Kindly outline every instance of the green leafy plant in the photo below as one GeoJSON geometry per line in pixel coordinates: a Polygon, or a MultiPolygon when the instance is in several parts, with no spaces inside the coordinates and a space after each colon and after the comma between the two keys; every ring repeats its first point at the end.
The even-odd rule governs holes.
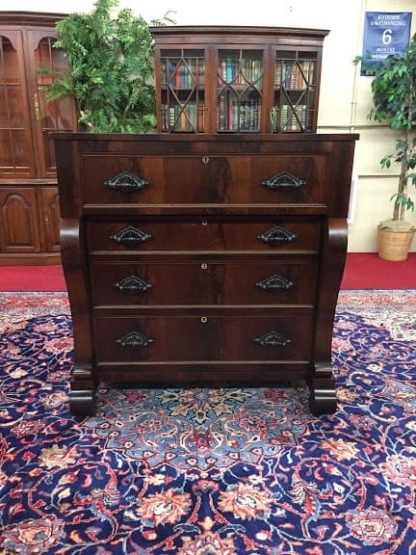
{"type": "Polygon", "coordinates": [[[153,81],[153,41],[146,21],[141,17],[137,17],[128,9],[123,9],[114,16],[119,0],[98,0],[94,5],[94,9],[90,14],[74,13],[67,16],[57,24],[58,39],[54,45],[65,52],[68,64],[68,73],[51,85],[48,91],[48,100],[56,100],[66,95],[73,95],[77,104],[80,125],[84,129],[96,132],[108,132],[139,133],[148,131],[155,126],[155,95],[153,81]]]}
{"type": "MultiPolygon", "coordinates": [[[[392,219],[382,222],[381,226],[392,229],[409,229],[413,227],[410,223],[404,221],[406,210],[414,210],[414,202],[409,195],[409,183],[416,186],[416,153],[416,34],[410,42],[408,47],[403,55],[391,55],[377,65],[371,67],[371,71],[375,71],[375,75],[371,84],[374,106],[369,114],[370,118],[380,123],[388,123],[389,127],[399,133],[395,152],[384,156],[380,162],[382,168],[389,168],[396,163],[400,165],[399,179],[396,193],[390,198],[394,203],[392,219]]],[[[357,58],[361,60],[366,68],[366,58],[357,58]]]]}

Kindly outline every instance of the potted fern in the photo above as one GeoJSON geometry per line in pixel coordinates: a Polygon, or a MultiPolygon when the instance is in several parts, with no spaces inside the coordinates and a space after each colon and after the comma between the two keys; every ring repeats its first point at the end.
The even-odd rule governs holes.
{"type": "Polygon", "coordinates": [[[67,95],[72,95],[76,100],[80,129],[100,133],[141,133],[153,129],[155,125],[155,96],[153,82],[153,41],[146,22],[143,18],[134,16],[131,10],[125,9],[115,13],[120,0],[98,0],[94,5],[94,10],[90,13],[77,13],[69,14],[57,24],[58,39],[54,45],[64,51],[68,64],[68,72],[50,86],[48,92],[48,100],[56,100],[67,95]]]}
{"type": "Polygon", "coordinates": [[[415,233],[415,224],[405,219],[406,211],[414,211],[414,202],[409,193],[410,185],[416,185],[416,106],[416,34],[410,42],[404,55],[391,55],[371,69],[376,73],[371,85],[374,105],[369,115],[371,119],[380,123],[387,122],[390,128],[399,134],[396,143],[395,152],[385,155],[380,162],[382,168],[388,169],[394,164],[399,165],[399,175],[396,192],[390,197],[393,202],[393,210],[392,217],[380,223],[378,227],[378,251],[381,258],[389,260],[403,260],[407,258],[408,252],[415,233]]]}

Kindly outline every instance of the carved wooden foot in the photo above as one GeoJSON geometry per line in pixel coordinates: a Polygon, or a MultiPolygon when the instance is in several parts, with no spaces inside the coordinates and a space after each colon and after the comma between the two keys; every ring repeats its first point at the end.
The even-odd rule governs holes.
{"type": "Polygon", "coordinates": [[[79,367],[76,367],[74,371],[71,385],[70,400],[70,410],[72,415],[85,417],[86,416],[94,416],[96,408],[95,397],[95,388],[91,370],[79,367]]]}
{"type": "Polygon", "coordinates": [[[82,416],[80,417],[94,416],[96,408],[95,397],[91,390],[76,390],[70,392],[70,411],[73,416],[82,416]]]}
{"type": "Polygon", "coordinates": [[[335,382],[333,377],[330,363],[324,363],[315,363],[315,372],[313,377],[313,381],[311,385],[310,410],[314,415],[318,416],[322,414],[334,413],[337,407],[336,398],[335,382]]]}

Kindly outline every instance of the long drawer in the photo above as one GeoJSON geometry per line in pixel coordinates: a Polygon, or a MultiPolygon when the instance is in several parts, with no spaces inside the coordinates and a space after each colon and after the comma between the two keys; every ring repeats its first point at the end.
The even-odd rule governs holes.
{"type": "Polygon", "coordinates": [[[92,261],[91,266],[93,305],[204,305],[295,304],[314,304],[317,270],[317,263],[315,258],[300,260],[283,260],[269,261],[246,259],[228,260],[207,258],[198,260],[185,260],[181,257],[180,261],[126,262],[92,261]]]}
{"type": "Polygon", "coordinates": [[[233,155],[225,156],[217,155],[171,156],[108,155],[99,154],[83,156],[82,161],[82,177],[85,204],[113,205],[124,204],[188,204],[213,203],[248,204],[257,203],[292,204],[323,203],[327,202],[325,190],[328,179],[330,157],[325,154],[302,154],[243,156],[233,155]]]}
{"type": "Polygon", "coordinates": [[[318,221],[296,221],[279,218],[269,220],[252,217],[248,219],[192,219],[176,221],[155,218],[153,221],[132,219],[124,221],[91,221],[87,223],[87,236],[90,251],[245,251],[249,250],[268,251],[296,251],[317,252],[320,240],[320,226],[318,221]]]}
{"type": "Polygon", "coordinates": [[[312,357],[313,310],[303,310],[300,314],[293,310],[293,316],[253,316],[248,313],[243,317],[239,315],[177,315],[169,314],[157,316],[116,316],[95,317],[95,346],[97,362],[178,361],[213,361],[217,360],[230,361],[239,361],[292,360],[305,361],[312,357]]]}

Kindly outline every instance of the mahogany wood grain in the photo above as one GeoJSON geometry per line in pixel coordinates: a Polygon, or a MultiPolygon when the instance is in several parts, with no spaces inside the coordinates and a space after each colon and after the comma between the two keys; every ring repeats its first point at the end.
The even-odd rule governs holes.
{"type": "Polygon", "coordinates": [[[335,410],[334,382],[330,363],[333,320],[346,250],[346,222],[353,150],[357,135],[260,136],[182,135],[108,135],[60,134],[55,136],[63,230],[62,235],[63,259],[74,320],[75,368],[70,404],[74,413],[93,413],[96,385],[102,379],[123,385],[228,385],[277,383],[302,379],[311,387],[311,410],[316,414],[335,410]],[[285,169],[309,179],[303,190],[277,192],[278,201],[265,199],[270,192],[261,183],[265,175],[285,169]],[[105,181],[126,170],[144,174],[140,177],[153,182],[140,192],[123,194],[106,188],[105,181]],[[276,274],[295,284],[280,291],[261,290],[256,284],[276,274]],[[120,282],[133,277],[133,294],[121,291],[120,282]],[[276,226],[283,228],[271,234],[274,239],[291,237],[292,241],[264,242],[276,226]],[[141,293],[134,290],[138,283],[145,286],[141,293]],[[210,162],[199,163],[205,155],[210,162]],[[93,159],[100,162],[94,171],[93,159]]]}
{"type": "MultiPolygon", "coordinates": [[[[13,226],[7,221],[0,246],[0,264],[32,264],[59,263],[59,215],[56,199],[51,202],[50,190],[43,189],[44,185],[56,185],[53,143],[47,132],[61,129],[76,130],[76,110],[69,97],[57,102],[48,102],[46,98],[46,88],[53,78],[52,74],[63,73],[67,64],[61,51],[52,47],[56,37],[55,24],[65,15],[48,13],[0,11],[0,118],[2,123],[0,133],[0,193],[7,193],[13,186],[15,195],[24,196],[19,189],[30,186],[36,190],[36,200],[30,203],[30,210],[34,210],[29,220],[24,215],[14,216],[13,226]],[[41,74],[37,71],[41,65],[50,69],[51,75],[41,74]]],[[[7,218],[12,214],[8,211],[7,218]]]]}
{"type": "Polygon", "coordinates": [[[115,314],[111,317],[97,317],[95,321],[96,342],[95,347],[98,362],[163,361],[204,361],[256,360],[269,361],[288,360],[305,361],[311,359],[313,329],[312,320],[312,310],[292,311],[292,315],[288,317],[281,316],[278,312],[274,315],[260,317],[252,316],[249,311],[245,315],[233,316],[231,308],[227,316],[207,315],[201,308],[200,315],[176,315],[177,311],[156,317],[138,315],[134,317],[115,314]],[[146,347],[121,346],[120,341],[133,331],[137,331],[153,341],[146,347]],[[275,346],[257,344],[255,340],[273,331],[282,335],[282,342],[289,343],[275,346]]]}
{"type": "Polygon", "coordinates": [[[327,179],[329,157],[325,155],[287,155],[229,156],[212,154],[204,156],[199,155],[185,156],[114,156],[91,155],[83,157],[84,204],[112,204],[135,205],[160,203],[165,204],[175,203],[184,204],[218,203],[237,204],[271,204],[328,203],[328,191],[324,186],[327,179]],[[117,191],[109,188],[105,183],[125,170],[147,181],[146,187],[137,192],[117,191]],[[303,182],[298,189],[272,190],[265,185],[266,181],[282,173],[287,173],[303,182]]]}
{"type": "MultiPolygon", "coordinates": [[[[173,362],[153,363],[146,362],[136,363],[97,363],[97,370],[101,378],[107,383],[111,383],[121,387],[208,387],[225,387],[246,386],[250,387],[269,386],[287,386],[307,379],[311,371],[309,362],[303,363],[288,361],[275,361],[271,362],[257,361],[221,361],[217,362],[195,361],[190,362],[182,361],[178,363],[173,362]]],[[[279,389],[274,393],[279,396],[279,389]]],[[[282,397],[285,392],[281,392],[282,397]]]]}
{"type": "Polygon", "coordinates": [[[165,262],[126,262],[122,260],[101,262],[94,262],[90,265],[93,297],[94,305],[184,305],[243,305],[249,303],[263,305],[295,304],[312,306],[315,302],[315,291],[317,259],[311,258],[302,260],[285,258],[273,261],[252,260],[248,255],[240,260],[209,259],[202,257],[198,260],[185,260],[165,262]],[[147,286],[133,288],[122,284],[132,276],[145,281],[147,286]],[[276,281],[267,287],[266,279],[275,276],[281,277],[276,281]]]}
{"type": "Polygon", "coordinates": [[[92,253],[100,251],[119,251],[123,252],[140,251],[244,251],[249,250],[283,252],[317,252],[320,239],[320,227],[318,221],[295,221],[291,219],[265,217],[260,219],[253,216],[239,219],[214,218],[210,217],[202,218],[165,219],[139,220],[126,219],[122,222],[109,222],[93,221],[87,225],[88,244],[92,253]],[[136,245],[126,245],[122,242],[117,241],[114,237],[131,228],[144,232],[148,238],[136,245]],[[283,240],[276,243],[267,243],[259,237],[276,228],[284,229],[294,240],[283,240]]]}

